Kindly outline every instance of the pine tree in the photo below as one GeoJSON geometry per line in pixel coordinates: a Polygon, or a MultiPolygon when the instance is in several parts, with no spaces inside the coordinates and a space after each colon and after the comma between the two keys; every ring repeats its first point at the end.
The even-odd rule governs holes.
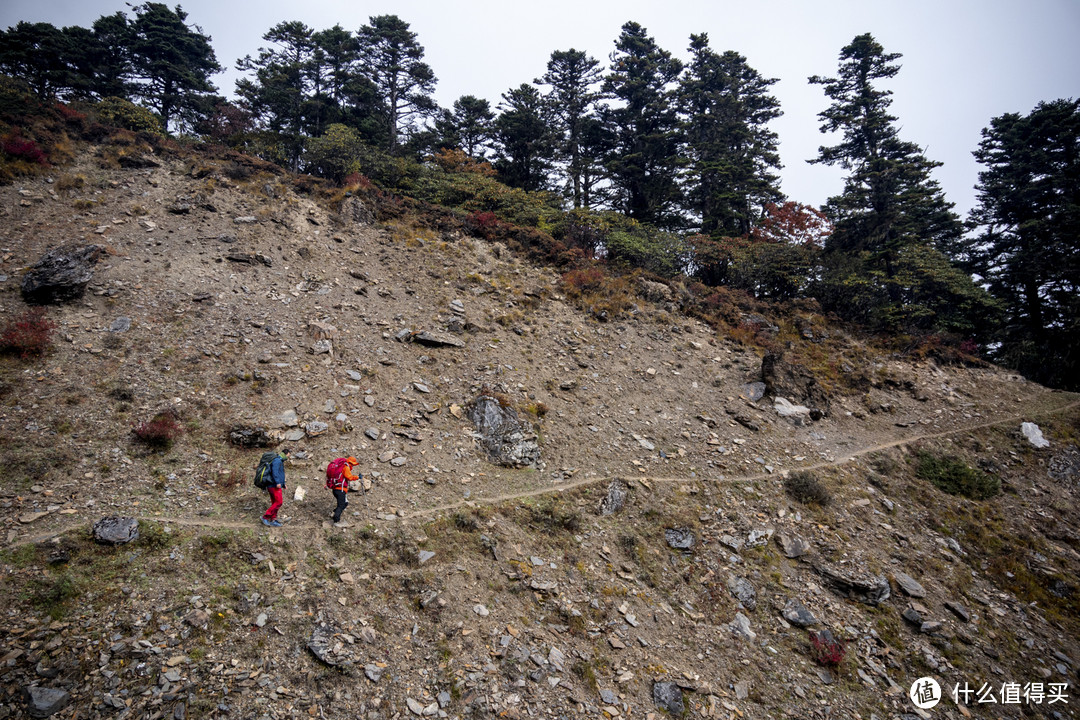
{"type": "Polygon", "coordinates": [[[208,78],[222,69],[217,62],[209,37],[196,26],[186,25],[187,14],[178,6],[173,10],[160,3],[146,3],[134,8],[135,16],[133,23],[130,50],[134,76],[133,93],[158,113],[166,130],[176,123],[192,124],[205,113],[204,100],[216,90],[208,78]]]}
{"type": "Polygon", "coordinates": [[[1006,320],[998,338],[1002,344],[994,356],[1037,381],[1080,390],[1080,100],[1059,100],[1041,103],[1026,117],[1013,112],[994,118],[982,132],[982,140],[974,157],[987,168],[979,173],[978,205],[969,217],[973,233],[956,247],[966,269],[979,275],[1005,306],[1006,320]]]}
{"type": "Polygon", "coordinates": [[[452,110],[444,110],[442,116],[436,125],[436,131],[441,137],[440,144],[446,148],[457,148],[473,159],[483,161],[492,135],[495,116],[488,101],[471,95],[463,95],[454,102],[452,110]]]}
{"type": "Polygon", "coordinates": [[[661,227],[678,226],[677,202],[679,198],[677,179],[679,160],[679,127],[671,85],[677,79],[682,68],[680,61],[658,46],[642,26],[628,21],[623,27],[611,57],[611,71],[605,78],[603,89],[620,103],[607,113],[614,135],[614,149],[606,165],[610,180],[614,187],[616,207],[635,220],[661,227]]]}
{"type": "Polygon", "coordinates": [[[497,149],[494,165],[499,174],[501,181],[508,185],[530,191],[547,189],[554,151],[554,137],[546,120],[546,105],[535,85],[524,83],[502,95],[501,111],[494,124],[494,132],[497,149]]]}
{"type": "Polygon", "coordinates": [[[826,248],[850,252],[868,252],[872,263],[882,266],[889,278],[895,275],[896,254],[907,245],[926,241],[943,248],[960,235],[962,227],[940,187],[929,173],[941,163],[928,160],[916,144],[900,140],[895,123],[898,118],[888,113],[892,92],[875,87],[875,82],[895,77],[900,68],[895,62],[902,56],[897,53],[886,53],[870,34],[857,37],[841,51],[838,78],[810,77],[810,83],[823,85],[825,93],[834,103],[818,116],[823,120],[822,132],[842,132],[841,143],[819,149],[819,156],[809,162],[840,166],[848,172],[842,194],[827,200],[826,211],[836,227],[826,248]]]}
{"type": "Polygon", "coordinates": [[[551,87],[545,99],[553,133],[556,137],[558,155],[565,179],[565,191],[575,208],[590,206],[588,178],[598,176],[596,169],[602,157],[595,152],[598,148],[595,141],[598,118],[598,105],[602,97],[596,88],[602,79],[599,62],[585,53],[572,49],[552,52],[544,75],[534,82],[551,87]]]}
{"type": "Polygon", "coordinates": [[[833,103],[818,116],[823,120],[822,132],[841,132],[839,144],[821,147],[813,162],[839,166],[848,171],[842,194],[828,199],[824,210],[836,227],[826,244],[822,277],[817,292],[825,307],[845,313],[848,317],[891,330],[946,331],[963,335],[982,333],[994,315],[995,305],[968,277],[951,266],[941,252],[954,244],[963,230],[959,220],[930,171],[941,164],[927,159],[916,144],[899,139],[895,117],[888,113],[892,95],[875,84],[897,75],[899,54],[886,52],[870,34],[863,34],[842,50],[837,78],[810,77],[811,84],[821,84],[833,103]]]}
{"type": "Polygon", "coordinates": [[[398,150],[402,134],[418,129],[418,121],[435,116],[438,108],[432,97],[437,80],[430,66],[423,62],[424,51],[408,24],[393,14],[370,17],[370,24],[362,27],[358,34],[360,48],[361,70],[376,88],[384,110],[384,126],[388,149],[393,152],[398,150]]]}
{"type": "Polygon", "coordinates": [[[248,56],[238,61],[236,68],[254,73],[253,78],[243,78],[237,81],[237,93],[258,122],[273,137],[265,143],[262,154],[271,160],[285,164],[294,169],[298,168],[306,134],[305,111],[312,88],[309,72],[313,61],[315,46],[313,29],[299,21],[287,21],[276,24],[262,38],[272,46],[260,48],[257,60],[248,56]]]}
{"type": "Polygon", "coordinates": [[[691,35],[691,60],[680,82],[679,99],[689,166],[686,173],[686,203],[689,210],[700,219],[700,232],[715,236],[746,236],[761,217],[767,204],[780,202],[784,197],[779,188],[779,177],[772,171],[781,167],[776,133],[768,129],[768,123],[782,114],[777,100],[768,91],[777,80],[764,78],[746,63],[746,58],[731,50],[719,55],[709,48],[707,34],[691,35]]]}

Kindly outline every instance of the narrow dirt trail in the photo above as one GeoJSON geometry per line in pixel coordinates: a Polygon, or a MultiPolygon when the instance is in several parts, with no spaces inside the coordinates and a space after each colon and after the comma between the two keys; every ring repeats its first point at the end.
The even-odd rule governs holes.
{"type": "MultiPolygon", "coordinates": [[[[1056,407],[1006,416],[980,423],[932,433],[924,433],[858,449],[839,458],[791,468],[791,471],[811,471],[841,466],[857,458],[917,442],[937,439],[1043,416],[1064,413],[1080,406],[1080,399],[1056,407]]],[[[550,494],[566,492],[603,482],[610,478],[590,477],[570,482],[555,484],[526,491],[491,496],[477,497],[414,510],[395,516],[384,516],[385,523],[431,517],[440,513],[480,505],[491,505],[550,494]]],[[[135,519],[179,526],[230,529],[259,529],[263,527],[256,521],[234,521],[211,518],[189,517],[168,517],[145,515],[134,515],[135,519]]],[[[694,482],[704,482],[717,485],[752,482],[780,477],[774,473],[763,472],[754,474],[712,479],[704,477],[659,477],[641,476],[637,479],[656,484],[694,482]]],[[[86,525],[81,522],[68,524],[38,535],[22,538],[4,546],[4,550],[41,542],[86,525]]],[[[322,523],[286,523],[279,531],[294,529],[301,530],[317,530],[322,523]]]]}

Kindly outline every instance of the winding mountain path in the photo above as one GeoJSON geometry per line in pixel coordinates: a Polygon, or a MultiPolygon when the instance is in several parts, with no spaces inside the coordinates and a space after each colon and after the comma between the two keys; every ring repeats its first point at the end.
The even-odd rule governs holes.
{"type": "MultiPolygon", "coordinates": [[[[947,437],[1038,417],[1063,413],[1080,407],[1080,398],[1055,407],[1006,416],[983,422],[932,433],[924,433],[862,448],[835,459],[796,467],[791,471],[811,471],[840,466],[860,457],[917,442],[947,437]]],[[[602,482],[607,478],[597,476],[508,494],[477,497],[414,510],[393,516],[381,516],[383,521],[390,522],[432,517],[440,513],[480,505],[495,505],[516,500],[570,491],[602,482]]],[[[148,515],[134,515],[137,520],[164,523],[177,526],[229,529],[257,529],[262,526],[249,520],[234,521],[205,517],[163,517],[148,515]]],[[[701,477],[658,477],[642,476],[638,478],[649,483],[706,482],[717,484],[741,483],[776,478],[777,474],[762,473],[712,479],[701,477]]],[[[66,524],[42,534],[20,538],[3,547],[7,549],[42,542],[85,525],[84,521],[66,524]]],[[[288,523],[281,529],[314,530],[322,525],[312,523],[288,523]]]]}

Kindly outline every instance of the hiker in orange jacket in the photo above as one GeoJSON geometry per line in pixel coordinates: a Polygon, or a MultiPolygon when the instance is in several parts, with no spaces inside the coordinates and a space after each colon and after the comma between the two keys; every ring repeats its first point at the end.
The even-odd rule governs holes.
{"type": "Polygon", "coordinates": [[[338,458],[330,462],[326,470],[327,477],[326,486],[332,491],[337,503],[333,516],[334,525],[340,525],[342,514],[348,504],[348,493],[350,481],[362,479],[362,474],[353,474],[353,469],[358,466],[359,462],[355,457],[350,456],[346,458],[338,458]]]}

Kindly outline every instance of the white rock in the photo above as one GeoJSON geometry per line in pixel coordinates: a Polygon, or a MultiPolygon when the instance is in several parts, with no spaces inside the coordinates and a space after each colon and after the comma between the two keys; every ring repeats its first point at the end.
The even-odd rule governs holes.
{"type": "Polygon", "coordinates": [[[1025,438],[1036,448],[1044,448],[1049,446],[1049,442],[1044,437],[1040,429],[1035,423],[1025,422],[1021,426],[1021,431],[1025,438]]]}

